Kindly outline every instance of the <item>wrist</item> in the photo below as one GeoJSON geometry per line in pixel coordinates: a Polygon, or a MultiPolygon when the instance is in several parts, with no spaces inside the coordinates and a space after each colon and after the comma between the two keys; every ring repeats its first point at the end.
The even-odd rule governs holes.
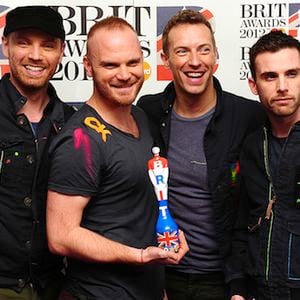
{"type": "Polygon", "coordinates": [[[141,250],[140,255],[140,260],[141,264],[144,264],[144,249],[143,248],[139,249],[141,250]]]}

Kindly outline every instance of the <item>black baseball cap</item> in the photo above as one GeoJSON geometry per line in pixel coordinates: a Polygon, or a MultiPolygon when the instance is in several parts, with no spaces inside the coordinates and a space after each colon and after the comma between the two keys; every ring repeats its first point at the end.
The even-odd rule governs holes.
{"type": "Polygon", "coordinates": [[[8,12],[6,16],[6,25],[3,34],[5,37],[12,32],[28,28],[33,28],[38,29],[60,39],[64,41],[65,39],[65,33],[63,25],[63,20],[61,15],[50,7],[48,6],[25,6],[21,7],[18,7],[8,12]]]}

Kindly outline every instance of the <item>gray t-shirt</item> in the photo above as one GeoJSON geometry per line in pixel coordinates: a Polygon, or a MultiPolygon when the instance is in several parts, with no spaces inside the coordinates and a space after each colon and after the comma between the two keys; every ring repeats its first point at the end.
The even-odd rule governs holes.
{"type": "Polygon", "coordinates": [[[215,110],[213,109],[201,117],[195,118],[184,118],[176,114],[173,109],[171,120],[171,128],[169,144],[168,156],[170,172],[169,183],[169,208],[180,229],[184,231],[190,250],[178,266],[173,266],[179,271],[190,273],[197,273],[201,274],[220,270],[221,261],[216,240],[216,231],[211,194],[208,187],[207,170],[207,165],[203,145],[204,134],[208,124],[215,110]]]}

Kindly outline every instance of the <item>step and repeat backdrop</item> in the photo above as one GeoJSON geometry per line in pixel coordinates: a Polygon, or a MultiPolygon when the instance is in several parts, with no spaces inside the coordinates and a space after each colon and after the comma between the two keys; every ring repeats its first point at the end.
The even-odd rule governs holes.
{"type": "MultiPolygon", "coordinates": [[[[61,98],[68,102],[82,102],[88,99],[92,91],[92,81],[85,74],[82,62],[83,55],[85,54],[86,36],[90,27],[96,22],[107,16],[114,15],[126,19],[137,31],[144,56],[144,68],[145,82],[140,94],[156,93],[162,90],[172,78],[170,73],[164,69],[160,57],[162,46],[161,37],[164,26],[169,18],[178,11],[184,9],[194,9],[204,14],[211,23],[215,32],[219,55],[218,64],[215,75],[222,83],[223,88],[227,90],[256,100],[249,90],[247,80],[249,73],[249,48],[259,37],[273,29],[280,29],[300,40],[300,0],[281,1],[275,0],[206,0],[194,1],[182,0],[178,1],[166,0],[155,0],[151,1],[137,0],[68,0],[28,1],[0,0],[0,35],[2,35],[5,24],[5,16],[8,11],[18,6],[33,5],[48,5],[59,11],[63,17],[66,34],[66,45],[64,57],[52,81],[58,91],[61,98]]],[[[9,70],[8,63],[0,48],[0,77],[9,70]]]]}

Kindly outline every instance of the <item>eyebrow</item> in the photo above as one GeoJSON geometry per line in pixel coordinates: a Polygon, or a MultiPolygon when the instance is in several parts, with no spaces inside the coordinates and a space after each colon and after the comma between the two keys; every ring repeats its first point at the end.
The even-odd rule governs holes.
{"type": "MultiPolygon", "coordinates": [[[[182,48],[187,49],[192,48],[188,45],[177,45],[174,47],[174,51],[175,50],[182,48]]],[[[197,45],[197,48],[208,47],[213,47],[213,45],[209,43],[202,43],[204,44],[197,45]]]]}
{"type": "MultiPolygon", "coordinates": [[[[269,70],[271,71],[266,71],[260,74],[260,76],[264,76],[272,74],[276,74],[275,75],[279,73],[275,71],[273,71],[269,70]]],[[[294,67],[296,68],[291,68],[284,71],[284,73],[287,73],[293,71],[300,72],[300,67],[294,67]]]]}
{"type": "Polygon", "coordinates": [[[128,64],[132,63],[137,63],[141,62],[141,57],[135,57],[137,58],[133,58],[126,63],[130,63],[128,64]]]}

